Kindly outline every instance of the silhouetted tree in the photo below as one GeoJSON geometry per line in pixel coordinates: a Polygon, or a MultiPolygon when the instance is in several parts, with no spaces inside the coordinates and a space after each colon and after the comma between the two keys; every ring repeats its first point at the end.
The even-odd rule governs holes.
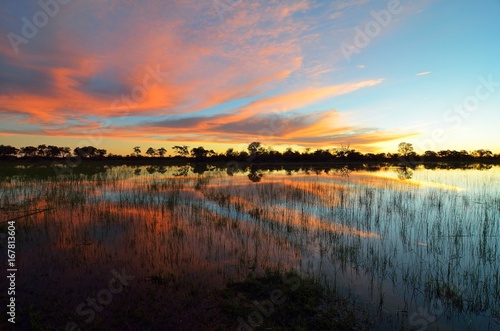
{"type": "Polygon", "coordinates": [[[0,156],[13,156],[17,154],[19,150],[16,148],[12,146],[8,145],[0,145],[0,156]]]}
{"type": "Polygon", "coordinates": [[[434,160],[435,159],[439,156],[438,155],[436,152],[428,150],[429,151],[425,151],[423,155],[426,159],[434,160]]]}
{"type": "Polygon", "coordinates": [[[61,151],[59,147],[51,145],[50,145],[46,147],[46,152],[45,152],[47,157],[57,157],[61,155],[61,151]]]}
{"type": "Polygon", "coordinates": [[[134,152],[136,156],[140,156],[141,152],[142,154],[140,147],[141,146],[135,146],[133,149],[134,152]]]}
{"type": "Polygon", "coordinates": [[[471,158],[470,157],[469,153],[465,150],[462,150],[459,152],[460,158],[465,159],[471,158]]]}
{"type": "Polygon", "coordinates": [[[225,154],[226,157],[232,159],[230,158],[235,158],[237,157],[237,153],[235,152],[233,148],[229,148],[229,150],[228,148],[225,154]]]}
{"type": "Polygon", "coordinates": [[[27,147],[22,147],[20,150],[22,154],[26,157],[31,157],[35,156],[37,152],[37,148],[33,146],[25,146],[27,147]]]}
{"type": "Polygon", "coordinates": [[[207,151],[207,156],[210,157],[216,156],[218,154],[213,150],[212,149],[207,151]]]}
{"type": "Polygon", "coordinates": [[[399,156],[403,157],[407,157],[411,156],[414,151],[413,145],[411,143],[401,142],[398,146],[398,152],[399,156]]]}
{"type": "Polygon", "coordinates": [[[341,147],[333,149],[333,155],[337,158],[346,158],[349,154],[351,152],[350,145],[349,144],[345,145],[341,145],[341,147]]]}
{"type": "Polygon", "coordinates": [[[293,149],[292,147],[288,147],[285,149],[285,153],[284,151],[283,155],[288,157],[293,156],[293,149]]]}
{"type": "Polygon", "coordinates": [[[206,158],[209,151],[204,148],[205,147],[199,146],[201,147],[193,148],[191,150],[191,154],[194,158],[198,159],[202,159],[206,158]]]}
{"type": "Polygon", "coordinates": [[[490,150],[480,149],[472,152],[472,154],[474,157],[481,158],[488,158],[492,156],[493,155],[491,151],[490,150]]]}
{"type": "Polygon", "coordinates": [[[74,155],[77,156],[84,158],[90,158],[94,157],[98,155],[98,149],[92,146],[85,146],[83,147],[76,147],[74,150],[74,155]]]}
{"type": "Polygon", "coordinates": [[[246,160],[251,156],[247,153],[249,152],[243,151],[241,151],[238,155],[238,159],[244,161],[242,160],[246,160]]]}
{"type": "Polygon", "coordinates": [[[259,142],[254,142],[250,143],[247,149],[248,149],[251,158],[254,159],[256,158],[263,153],[264,149],[261,145],[261,143],[259,142]]]}
{"type": "Polygon", "coordinates": [[[162,147],[157,150],[158,154],[160,157],[164,157],[165,153],[166,155],[167,150],[163,147],[162,147]]]}
{"type": "Polygon", "coordinates": [[[313,153],[315,160],[322,161],[326,161],[332,157],[332,155],[327,148],[326,150],[323,149],[318,149],[313,153]]]}
{"type": "Polygon", "coordinates": [[[66,157],[71,155],[71,151],[70,147],[60,147],[60,152],[62,156],[66,157]]]}
{"type": "Polygon", "coordinates": [[[150,156],[151,157],[155,156],[157,153],[157,151],[153,148],[151,147],[150,146],[146,152],[146,154],[150,156]]]}
{"type": "Polygon", "coordinates": [[[174,146],[171,148],[175,151],[174,152],[178,154],[179,156],[184,157],[189,155],[189,149],[188,151],[189,146],[185,146],[185,145],[183,146],[174,146]]]}
{"type": "Polygon", "coordinates": [[[359,152],[354,149],[350,150],[347,156],[347,159],[350,161],[361,161],[363,158],[363,154],[359,152]]]}
{"type": "Polygon", "coordinates": [[[440,158],[448,158],[450,156],[450,152],[452,151],[448,150],[440,150],[442,151],[438,151],[437,153],[440,158]]]}
{"type": "Polygon", "coordinates": [[[95,153],[96,156],[102,158],[106,155],[107,151],[106,149],[97,149],[95,153]]]}
{"type": "Polygon", "coordinates": [[[46,152],[47,146],[44,144],[40,144],[42,145],[38,145],[37,150],[37,155],[40,156],[46,156],[46,152]]]}

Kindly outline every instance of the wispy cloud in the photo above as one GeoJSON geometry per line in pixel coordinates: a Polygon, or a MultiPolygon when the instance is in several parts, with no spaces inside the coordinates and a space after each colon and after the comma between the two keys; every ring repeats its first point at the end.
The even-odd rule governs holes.
{"type": "MultiPolygon", "coordinates": [[[[301,67],[301,47],[295,36],[305,28],[301,22],[290,17],[296,12],[308,8],[305,1],[294,1],[272,5],[255,4],[266,7],[261,11],[243,4],[224,22],[212,20],[210,6],[204,6],[194,1],[133,3],[107,2],[103,11],[103,1],[92,0],[75,3],[58,16],[22,51],[16,54],[4,44],[0,49],[0,104],[4,113],[14,111],[28,114],[34,121],[49,122],[65,110],[84,115],[113,116],[117,114],[111,105],[115,99],[129,95],[143,85],[148,67],[159,67],[165,75],[160,83],[151,88],[141,101],[127,104],[128,114],[172,114],[189,112],[260,93],[272,84],[283,80],[301,67]],[[204,24],[204,29],[195,29],[196,24],[204,24]]],[[[0,25],[0,33],[4,35],[15,27],[0,25]]]]}
{"type": "MultiPolygon", "coordinates": [[[[40,135],[67,138],[85,137],[91,131],[102,131],[102,121],[111,122],[107,137],[178,141],[210,141],[214,143],[246,142],[258,136],[278,144],[330,145],[345,140],[363,145],[399,138],[402,133],[380,128],[368,128],[344,121],[343,109],[337,109],[336,97],[380,85],[383,81],[375,71],[357,70],[353,80],[348,78],[338,46],[342,36],[352,30],[344,21],[352,19],[358,9],[364,11],[357,19],[367,19],[372,4],[367,0],[350,0],[325,3],[304,0],[240,2],[220,18],[211,1],[148,1],[90,0],[71,2],[16,54],[7,42],[0,40],[0,116],[11,124],[12,128],[0,127],[0,135],[40,135]],[[156,80],[151,70],[162,76],[156,80]]],[[[21,29],[21,16],[33,17],[33,10],[41,10],[25,0],[5,4],[5,12],[9,18],[0,22],[0,36],[21,29]]]]}
{"type": "Polygon", "coordinates": [[[415,76],[421,76],[431,74],[431,72],[429,71],[424,71],[426,72],[421,72],[416,74],[415,76]]]}
{"type": "Polygon", "coordinates": [[[340,10],[351,7],[355,6],[359,6],[368,3],[369,0],[348,0],[344,1],[337,1],[333,3],[333,8],[337,9],[335,10],[340,10]]]}

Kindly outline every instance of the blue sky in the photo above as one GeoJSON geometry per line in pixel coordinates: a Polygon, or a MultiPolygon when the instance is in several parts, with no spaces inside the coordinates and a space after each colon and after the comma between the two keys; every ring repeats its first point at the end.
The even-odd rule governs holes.
{"type": "Polygon", "coordinates": [[[39,3],[24,1],[2,3],[0,9],[0,143],[18,147],[43,143],[74,147],[92,144],[113,153],[129,154],[133,146],[167,148],[176,145],[203,146],[221,151],[231,148],[244,149],[253,140],[277,148],[331,148],[346,144],[364,152],[395,151],[400,141],[412,142],[418,151],[447,149],[468,150],[487,148],[498,154],[500,147],[496,132],[500,119],[500,19],[500,1],[400,0],[380,1],[358,0],[328,1],[168,1],[67,1],[45,0],[39,3]],[[345,47],[356,47],[349,55],[345,47]]]}

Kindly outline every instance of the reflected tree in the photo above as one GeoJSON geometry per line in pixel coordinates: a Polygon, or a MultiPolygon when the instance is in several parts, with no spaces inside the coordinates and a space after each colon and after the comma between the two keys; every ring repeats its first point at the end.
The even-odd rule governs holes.
{"type": "Polygon", "coordinates": [[[187,176],[189,174],[190,166],[188,165],[184,165],[186,166],[180,166],[175,173],[172,174],[175,176],[187,176]]]}
{"type": "Polygon", "coordinates": [[[234,173],[238,172],[239,168],[238,162],[234,161],[231,161],[226,164],[226,171],[227,175],[232,176],[234,175],[234,173]]]}
{"type": "Polygon", "coordinates": [[[167,169],[162,165],[156,170],[161,174],[163,174],[167,172],[167,169]]]}
{"type": "Polygon", "coordinates": [[[191,165],[192,169],[192,172],[196,174],[200,174],[201,175],[208,170],[208,165],[205,163],[195,163],[191,165]]]}
{"type": "Polygon", "coordinates": [[[333,174],[338,176],[345,177],[349,177],[349,175],[351,171],[347,165],[343,165],[345,166],[333,168],[333,174]]]}
{"type": "Polygon", "coordinates": [[[411,168],[407,167],[402,167],[397,169],[397,177],[401,180],[407,180],[411,179],[413,175],[413,171],[411,168]]]}
{"type": "Polygon", "coordinates": [[[253,182],[260,182],[263,176],[263,174],[261,170],[256,167],[251,167],[250,172],[248,175],[248,178],[253,182]]]}

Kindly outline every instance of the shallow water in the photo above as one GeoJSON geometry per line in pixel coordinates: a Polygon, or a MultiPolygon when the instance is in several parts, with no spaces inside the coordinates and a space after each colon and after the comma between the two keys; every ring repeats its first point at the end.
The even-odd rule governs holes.
{"type": "MultiPolygon", "coordinates": [[[[183,279],[184,284],[178,286],[222,287],[228,280],[241,279],[251,272],[261,272],[268,267],[293,268],[321,279],[324,283],[372,310],[377,317],[377,329],[468,329],[494,330],[500,327],[500,291],[498,246],[500,242],[500,167],[469,169],[405,169],[386,167],[354,171],[333,169],[327,173],[322,170],[271,171],[254,168],[228,174],[224,169],[209,168],[202,174],[195,174],[190,167],[132,167],[120,166],[55,176],[25,176],[34,169],[2,177],[0,197],[3,220],[47,208],[51,209],[16,220],[18,277],[16,293],[20,311],[43,312],[44,316],[53,312],[55,321],[63,326],[70,320],[83,327],[93,325],[74,309],[89,295],[94,294],[104,287],[112,276],[111,270],[126,270],[135,277],[119,300],[140,297],[152,278],[167,279],[183,279]]],[[[96,319],[116,319],[116,308],[106,308],[96,319]]],[[[2,253],[2,265],[6,265],[6,253],[2,253]]]]}

